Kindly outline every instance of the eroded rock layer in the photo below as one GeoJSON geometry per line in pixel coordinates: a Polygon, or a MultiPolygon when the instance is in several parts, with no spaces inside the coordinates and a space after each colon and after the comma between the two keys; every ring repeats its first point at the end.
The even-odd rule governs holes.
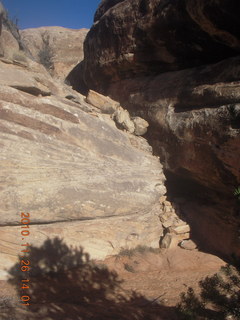
{"type": "MultiPolygon", "coordinates": [[[[116,253],[122,248],[136,246],[140,244],[158,247],[162,229],[158,216],[160,208],[158,198],[166,192],[164,184],[165,179],[159,159],[152,155],[151,148],[145,139],[117,128],[110,114],[101,113],[101,110],[86,102],[86,98],[61,82],[53,79],[43,66],[24,56],[24,62],[9,56],[0,58],[0,144],[1,148],[0,163],[0,197],[1,207],[0,230],[0,278],[7,277],[7,271],[16,261],[25,243],[41,246],[47,238],[61,237],[68,245],[81,246],[94,258],[103,258],[110,254],[116,253]],[[29,220],[23,220],[29,226],[30,236],[21,235],[21,212],[30,214],[29,220]]],[[[4,49],[8,48],[6,42],[4,49]]]]}

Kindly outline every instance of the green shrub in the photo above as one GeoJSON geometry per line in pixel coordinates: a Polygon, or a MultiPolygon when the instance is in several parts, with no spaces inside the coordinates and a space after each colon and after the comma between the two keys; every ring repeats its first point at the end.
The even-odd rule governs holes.
{"type": "Polygon", "coordinates": [[[178,307],[178,309],[181,319],[213,319],[224,320],[230,317],[235,320],[240,319],[240,269],[229,265],[221,268],[220,272],[215,274],[211,277],[208,277],[198,283],[201,289],[200,296],[197,296],[192,288],[189,288],[187,293],[181,293],[181,301],[178,307]]]}
{"type": "Polygon", "coordinates": [[[43,45],[41,49],[38,54],[39,62],[48,70],[52,68],[53,64],[52,60],[53,56],[53,54],[52,50],[50,46],[50,36],[45,31],[42,35],[43,45]]]}
{"type": "Polygon", "coordinates": [[[240,186],[239,186],[234,190],[234,194],[238,199],[239,201],[240,199],[240,186]]]}

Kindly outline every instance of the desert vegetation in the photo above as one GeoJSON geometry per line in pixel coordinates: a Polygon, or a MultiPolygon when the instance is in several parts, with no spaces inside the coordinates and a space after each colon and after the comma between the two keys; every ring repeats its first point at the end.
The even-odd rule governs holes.
{"type": "Polygon", "coordinates": [[[50,37],[46,32],[42,34],[43,45],[38,54],[39,60],[39,61],[47,70],[51,69],[52,65],[52,60],[53,54],[49,41],[50,41],[50,37]]]}
{"type": "Polygon", "coordinates": [[[221,320],[230,319],[235,320],[240,319],[240,270],[239,266],[232,266],[228,264],[224,267],[222,267],[220,271],[211,277],[207,277],[203,280],[199,282],[200,290],[200,295],[197,295],[191,287],[189,288],[187,292],[181,294],[181,301],[178,307],[180,318],[188,320],[201,319],[215,319],[221,320]]]}
{"type": "MultiPolygon", "coordinates": [[[[29,320],[39,319],[39,315],[42,319],[67,319],[71,320],[80,319],[86,319],[97,320],[101,319],[136,320],[158,320],[161,313],[172,309],[151,301],[142,295],[134,291],[125,292],[122,288],[122,282],[117,273],[102,265],[97,265],[91,260],[89,255],[80,247],[76,248],[67,246],[60,238],[47,239],[44,244],[40,247],[31,246],[30,252],[26,258],[30,261],[33,267],[24,272],[24,276],[29,278],[28,289],[24,293],[30,296],[29,312],[24,314],[24,319],[29,320]]],[[[23,276],[19,268],[19,264],[22,258],[19,256],[20,261],[9,270],[9,283],[16,287],[18,296],[22,296],[23,292],[19,285],[23,276]]],[[[11,304],[8,300],[4,305],[4,310],[1,320],[9,320],[9,313],[11,310],[11,304]]]]}
{"type": "Polygon", "coordinates": [[[118,256],[125,256],[130,257],[137,253],[139,253],[141,254],[149,252],[154,253],[159,253],[160,248],[154,248],[146,246],[139,245],[134,248],[128,249],[130,248],[122,248],[118,254],[118,256]]]}

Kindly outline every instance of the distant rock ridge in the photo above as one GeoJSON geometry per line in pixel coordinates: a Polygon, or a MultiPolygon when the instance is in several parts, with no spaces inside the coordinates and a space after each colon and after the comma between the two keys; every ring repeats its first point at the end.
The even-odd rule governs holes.
{"type": "Polygon", "coordinates": [[[25,29],[20,31],[21,39],[33,57],[37,62],[41,63],[48,69],[52,76],[62,79],[65,79],[74,66],[83,59],[83,44],[85,37],[89,30],[84,28],[79,30],[60,27],[41,27],[37,28],[25,29]]]}
{"type": "Polygon", "coordinates": [[[7,12],[0,1],[0,56],[9,59],[23,62],[29,58],[43,65],[50,74],[56,78],[64,80],[75,65],[83,59],[83,42],[89,30],[84,28],[80,29],[72,29],[60,27],[48,27],[32,28],[23,30],[19,30],[15,22],[9,18],[7,12]]]}

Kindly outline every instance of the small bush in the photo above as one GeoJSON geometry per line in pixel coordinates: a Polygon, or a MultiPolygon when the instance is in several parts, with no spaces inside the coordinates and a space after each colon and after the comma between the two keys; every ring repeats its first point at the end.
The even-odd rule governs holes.
{"type": "Polygon", "coordinates": [[[48,70],[52,68],[53,64],[52,60],[53,56],[53,54],[52,50],[50,46],[50,36],[46,32],[42,34],[43,45],[41,49],[38,54],[39,62],[48,70]]]}
{"type": "Polygon", "coordinates": [[[18,20],[15,16],[15,18],[10,18],[10,17],[7,11],[4,8],[2,19],[3,24],[5,27],[13,36],[17,41],[21,50],[25,50],[26,49],[21,39],[21,37],[19,31],[18,24],[18,20]]]}
{"type": "Polygon", "coordinates": [[[199,282],[201,292],[199,297],[195,294],[193,289],[189,287],[187,293],[181,293],[181,301],[178,306],[179,314],[182,319],[213,319],[224,320],[231,317],[231,319],[238,320],[240,319],[240,268],[228,265],[221,268],[220,272],[215,274],[211,277],[208,277],[199,282]]]}
{"type": "Polygon", "coordinates": [[[129,272],[134,273],[135,273],[135,272],[134,268],[130,265],[126,263],[124,265],[124,269],[129,272]]]}
{"type": "Polygon", "coordinates": [[[13,53],[12,58],[14,60],[21,62],[27,62],[27,59],[25,55],[22,51],[17,52],[13,53]]]}
{"type": "Polygon", "coordinates": [[[146,246],[139,245],[136,247],[131,249],[123,248],[122,248],[118,254],[118,256],[123,256],[132,257],[133,255],[137,253],[141,253],[141,254],[149,252],[157,254],[158,252],[159,254],[159,248],[154,248],[146,246]]]}
{"type": "Polygon", "coordinates": [[[240,199],[240,186],[239,186],[234,190],[234,194],[238,199],[239,201],[240,199]]]}

